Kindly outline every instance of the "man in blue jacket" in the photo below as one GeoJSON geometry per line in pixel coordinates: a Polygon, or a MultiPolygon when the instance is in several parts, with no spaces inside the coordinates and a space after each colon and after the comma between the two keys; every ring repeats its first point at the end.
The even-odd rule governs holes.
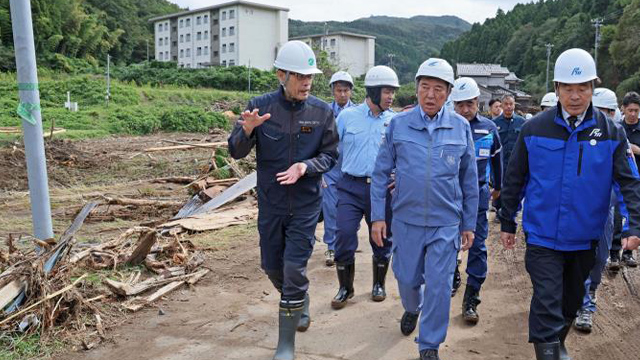
{"type": "MultiPolygon", "coordinates": [[[[337,184],[342,175],[340,163],[340,159],[338,159],[338,163],[328,172],[323,175],[323,203],[322,210],[324,222],[324,231],[323,240],[327,247],[325,254],[325,264],[328,266],[333,266],[335,262],[335,246],[337,226],[336,224],[337,206],[337,184]]],[[[330,82],[330,86],[335,100],[329,104],[333,112],[336,119],[343,110],[356,105],[351,100],[352,90],[354,85],[353,80],[350,74],[344,71],[338,71],[332,75],[330,82]]]]}
{"type": "Polygon", "coordinates": [[[299,41],[290,41],[281,48],[274,63],[281,86],[277,91],[251,99],[242,117],[235,126],[228,140],[230,155],[236,159],[247,156],[255,145],[257,162],[258,228],[260,236],[261,266],[275,287],[281,294],[279,317],[279,339],[274,360],[292,360],[294,356],[295,330],[305,331],[310,325],[308,292],[309,283],[306,273],[306,266],[312,252],[315,239],[314,235],[321,207],[321,175],[330,169],[336,163],[338,138],[333,113],[326,103],[310,95],[310,90],[314,74],[320,73],[315,64],[315,55],[310,47],[299,41]]]}
{"type": "MultiPolygon", "coordinates": [[[[503,161],[503,167],[505,170],[508,166],[513,149],[522,127],[525,122],[525,119],[515,113],[515,98],[511,95],[506,94],[502,98],[502,105],[503,113],[493,120],[497,126],[502,145],[503,161]]],[[[494,193],[492,198],[493,200],[493,206],[499,211],[501,204],[501,199],[498,193],[494,193]]]]}
{"type": "Polygon", "coordinates": [[[496,126],[491,120],[485,118],[478,114],[478,99],[481,93],[477,84],[472,78],[463,77],[456,80],[450,99],[454,102],[455,111],[469,122],[473,135],[478,176],[479,198],[479,205],[473,245],[469,250],[466,272],[468,276],[462,306],[463,319],[470,324],[476,324],[480,319],[476,308],[480,303],[479,291],[487,276],[487,248],[485,244],[488,234],[488,221],[487,214],[491,193],[489,187],[489,183],[492,178],[494,193],[500,193],[502,181],[502,147],[496,126]]]}
{"type": "MultiPolygon", "coordinates": [[[[371,200],[370,191],[371,177],[385,130],[395,113],[390,109],[396,92],[400,85],[396,73],[388,66],[375,66],[368,71],[365,77],[365,85],[367,96],[363,104],[344,110],[337,119],[337,127],[340,140],[342,178],[338,182],[337,226],[336,251],[335,256],[339,285],[339,289],[331,304],[334,309],[342,309],[349,299],[354,296],[355,252],[358,247],[357,231],[364,215],[367,226],[371,226],[371,200]]],[[[377,246],[370,240],[373,252],[373,287],[370,298],[375,301],[382,301],[386,300],[385,280],[391,253],[391,242],[385,239],[383,246],[377,246]]],[[[391,218],[391,209],[387,207],[386,216],[388,222],[391,218]]]]}
{"type": "Polygon", "coordinates": [[[640,241],[640,183],[637,169],[623,129],[606,119],[602,113],[593,109],[591,102],[597,73],[594,60],[589,53],[581,49],[570,49],[561,54],[556,61],[554,75],[555,89],[559,99],[557,106],[536,116],[524,125],[516,143],[504,180],[502,193],[503,205],[499,213],[501,224],[501,241],[508,250],[515,246],[516,216],[524,197],[523,228],[526,242],[525,265],[534,288],[529,317],[529,341],[533,343],[538,360],[570,359],[564,343],[585,295],[585,281],[594,265],[596,244],[603,231],[608,214],[612,188],[619,191],[619,203],[628,226],[623,236],[623,248],[636,249],[640,241]]]}
{"type": "Polygon", "coordinates": [[[392,172],[395,168],[395,188],[392,200],[393,268],[405,312],[401,320],[401,332],[405,335],[412,334],[420,317],[419,344],[420,360],[439,360],[438,348],[445,341],[448,326],[453,274],[458,250],[468,250],[473,243],[478,207],[478,182],[473,137],[469,123],[466,119],[444,108],[454,82],[453,68],[443,59],[429,59],[420,66],[415,78],[419,106],[395,116],[388,127],[376,161],[371,184],[372,230],[374,242],[381,247],[388,234],[385,216],[387,189],[392,172]]]}

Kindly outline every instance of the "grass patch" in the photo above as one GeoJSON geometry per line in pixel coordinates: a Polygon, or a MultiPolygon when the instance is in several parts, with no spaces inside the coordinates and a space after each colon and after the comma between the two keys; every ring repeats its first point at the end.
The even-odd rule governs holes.
{"type": "Polygon", "coordinates": [[[64,343],[58,340],[42,341],[39,334],[26,335],[0,334],[0,360],[22,360],[41,359],[50,356],[60,350],[64,347],[64,343]]]}
{"type": "Polygon", "coordinates": [[[189,238],[196,246],[210,249],[215,251],[224,249],[236,242],[249,239],[256,239],[256,244],[258,239],[257,220],[253,220],[248,223],[250,224],[242,225],[230,226],[226,228],[214,231],[203,232],[196,234],[189,238]]]}

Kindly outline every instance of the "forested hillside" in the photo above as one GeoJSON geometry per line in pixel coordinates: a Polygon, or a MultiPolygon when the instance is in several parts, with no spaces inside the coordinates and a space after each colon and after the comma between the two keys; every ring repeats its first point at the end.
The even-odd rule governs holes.
{"type": "Polygon", "coordinates": [[[505,13],[499,10],[496,17],[488,20],[483,24],[474,24],[470,31],[455,40],[444,45],[442,52],[443,57],[453,62],[490,62],[503,64],[526,80],[524,89],[536,95],[542,94],[545,88],[546,48],[547,43],[553,44],[551,59],[552,64],[559,54],[568,48],[579,47],[594,53],[595,29],[592,23],[592,19],[600,18],[604,20],[601,30],[601,40],[598,52],[598,70],[604,86],[610,87],[620,95],[629,90],[640,90],[640,0],[542,0],[534,3],[517,5],[512,11],[505,13]]]}

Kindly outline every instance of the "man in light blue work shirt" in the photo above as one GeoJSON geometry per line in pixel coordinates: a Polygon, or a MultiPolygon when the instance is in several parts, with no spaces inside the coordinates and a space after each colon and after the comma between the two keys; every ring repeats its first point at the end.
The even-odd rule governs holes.
{"type": "MultiPolygon", "coordinates": [[[[391,68],[384,66],[376,66],[368,71],[365,77],[367,97],[363,104],[344,110],[337,119],[338,132],[340,140],[342,178],[338,181],[337,232],[335,258],[340,289],[331,304],[334,309],[341,309],[354,294],[353,284],[355,271],[355,252],[358,246],[357,230],[364,215],[370,231],[371,221],[371,202],[370,192],[371,176],[379,149],[386,128],[394,114],[390,109],[399,84],[397,76],[391,68]]],[[[391,254],[391,242],[386,240],[377,246],[370,240],[373,251],[373,288],[370,297],[375,301],[382,301],[386,299],[385,279],[391,254]]],[[[390,222],[391,214],[388,205],[385,218],[390,222]]]]}
{"type": "Polygon", "coordinates": [[[438,348],[445,339],[448,325],[452,283],[458,249],[467,250],[472,246],[477,217],[479,193],[474,143],[469,122],[464,118],[445,109],[444,105],[454,83],[453,69],[444,59],[429,59],[421,65],[416,75],[418,106],[412,110],[395,116],[388,127],[378,155],[372,177],[371,193],[373,237],[376,244],[381,245],[388,234],[385,216],[388,181],[395,168],[395,190],[393,194],[393,268],[405,312],[401,320],[401,332],[405,335],[412,334],[420,316],[420,327],[418,339],[420,360],[439,360],[438,348]]]}
{"type": "MultiPolygon", "coordinates": [[[[328,266],[334,266],[336,230],[337,198],[337,183],[342,175],[340,167],[341,162],[339,157],[337,164],[328,172],[323,175],[323,201],[322,210],[324,222],[324,233],[323,240],[327,247],[325,254],[325,264],[328,266]]],[[[330,84],[335,101],[329,104],[337,119],[341,111],[355,105],[351,100],[352,90],[354,85],[352,77],[346,71],[338,71],[331,77],[330,84]]]]}

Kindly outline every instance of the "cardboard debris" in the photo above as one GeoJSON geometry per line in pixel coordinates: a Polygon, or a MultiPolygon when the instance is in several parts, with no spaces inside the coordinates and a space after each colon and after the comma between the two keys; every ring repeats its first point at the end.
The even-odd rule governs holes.
{"type": "Polygon", "coordinates": [[[214,212],[195,215],[166,223],[160,226],[165,228],[180,227],[185,230],[192,231],[208,231],[220,229],[230,226],[248,224],[250,220],[256,218],[258,211],[256,207],[252,205],[252,202],[246,202],[241,205],[229,208],[225,208],[214,212]]]}

